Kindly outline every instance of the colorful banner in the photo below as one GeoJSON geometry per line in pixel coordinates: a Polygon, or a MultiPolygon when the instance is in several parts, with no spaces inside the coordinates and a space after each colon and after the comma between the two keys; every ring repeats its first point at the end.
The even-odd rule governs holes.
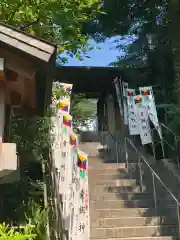
{"type": "Polygon", "coordinates": [[[52,139],[52,143],[53,141],[52,148],[52,154],[54,158],[54,163],[57,169],[60,169],[62,167],[61,163],[62,159],[62,155],[61,140],[62,126],[61,121],[62,123],[62,115],[60,116],[53,117],[51,118],[52,130],[52,135],[51,133],[52,139]]]}
{"type": "Polygon", "coordinates": [[[73,84],[61,83],[59,84],[64,88],[65,92],[67,92],[70,96],[72,92],[72,90],[73,84]]]}
{"type": "Polygon", "coordinates": [[[56,116],[52,118],[52,129],[51,133],[53,141],[52,148],[52,155],[57,169],[57,173],[58,177],[56,179],[59,191],[63,198],[63,215],[65,224],[65,228],[68,230],[69,234],[71,240],[75,240],[80,239],[84,240],[89,239],[89,202],[87,166],[88,162],[88,158],[87,154],[83,152],[78,149],[78,139],[76,135],[72,129],[72,117],[69,113],[70,109],[70,94],[72,90],[72,84],[67,84],[61,83],[60,86],[62,86],[67,94],[67,96],[60,96],[58,100],[55,96],[52,107],[56,109],[56,116]]]}
{"type": "Polygon", "coordinates": [[[81,169],[79,170],[83,170],[86,171],[87,169],[87,154],[86,154],[83,152],[78,150],[77,157],[77,166],[81,169]]]}
{"type": "Polygon", "coordinates": [[[143,104],[142,99],[142,95],[138,95],[134,96],[134,101],[135,105],[136,115],[138,120],[139,132],[141,139],[141,141],[143,145],[147,144],[152,143],[152,139],[150,127],[148,115],[146,109],[146,108],[143,104]]]}
{"type": "Polygon", "coordinates": [[[60,97],[60,101],[61,100],[69,101],[70,104],[70,98],[72,90],[73,85],[72,84],[60,83],[60,85],[64,90],[66,94],[65,96],[60,97]]]}
{"type": "Polygon", "coordinates": [[[66,219],[66,228],[70,230],[69,234],[72,234],[74,221],[72,214],[74,214],[74,203],[75,199],[74,198],[76,191],[77,176],[78,174],[76,163],[77,163],[77,147],[78,141],[77,137],[72,130],[73,129],[69,129],[69,140],[71,152],[70,161],[67,162],[68,167],[67,174],[67,183],[66,200],[65,204],[66,208],[66,213],[65,211],[66,219]]]}
{"type": "Polygon", "coordinates": [[[134,98],[133,98],[135,94],[135,90],[133,89],[126,89],[127,93],[127,97],[128,113],[128,118],[129,134],[132,135],[139,135],[139,129],[137,117],[136,113],[135,106],[134,98]]]}
{"type": "Polygon", "coordinates": [[[70,109],[70,102],[66,100],[59,100],[56,105],[57,110],[59,110],[69,113],[70,109]]]}
{"type": "Polygon", "coordinates": [[[76,233],[77,217],[78,211],[76,210],[77,208],[78,198],[77,194],[79,183],[78,174],[77,159],[77,136],[72,132],[71,131],[70,136],[71,151],[72,167],[72,183],[71,200],[72,205],[71,210],[71,216],[70,221],[71,219],[70,226],[70,230],[69,235],[70,233],[70,239],[75,240],[76,238],[76,233]],[[73,140],[75,140],[76,138],[76,141],[73,140]],[[75,142],[76,144],[74,144],[75,142]]]}
{"type": "Polygon", "coordinates": [[[155,101],[153,93],[152,86],[148,86],[150,87],[139,87],[140,93],[141,91],[144,106],[146,106],[147,111],[149,118],[153,124],[157,131],[161,139],[162,139],[162,134],[160,125],[158,120],[156,107],[155,105],[155,101]]]}
{"type": "Polygon", "coordinates": [[[77,238],[79,240],[84,240],[89,239],[89,199],[88,186],[88,182],[87,178],[86,180],[81,178],[80,180],[80,184],[78,194],[78,201],[77,208],[76,210],[78,211],[77,218],[76,226],[77,238]]]}
{"type": "Polygon", "coordinates": [[[63,128],[65,129],[72,128],[72,116],[69,114],[64,112],[63,115],[63,125],[67,127],[69,128],[63,128]]]}
{"type": "Polygon", "coordinates": [[[124,82],[122,82],[123,96],[123,103],[124,117],[124,124],[127,125],[128,125],[128,113],[127,98],[127,91],[126,91],[128,87],[128,83],[124,82]]]}

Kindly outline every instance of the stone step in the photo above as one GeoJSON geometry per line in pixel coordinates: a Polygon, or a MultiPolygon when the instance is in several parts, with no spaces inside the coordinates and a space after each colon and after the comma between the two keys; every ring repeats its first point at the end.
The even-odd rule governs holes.
{"type": "Polygon", "coordinates": [[[103,218],[92,222],[91,225],[92,228],[110,228],[125,227],[130,226],[128,227],[143,226],[149,225],[150,226],[164,225],[168,225],[177,224],[177,218],[173,217],[167,217],[163,216],[165,217],[135,217],[117,218],[103,218]]]}
{"type": "Polygon", "coordinates": [[[130,176],[127,172],[123,173],[119,174],[121,173],[109,174],[94,174],[93,172],[89,172],[89,181],[93,181],[104,180],[108,180],[106,179],[111,180],[121,179],[128,178],[129,180],[130,176]]]}
{"type": "Polygon", "coordinates": [[[103,201],[104,199],[105,201],[112,200],[132,200],[149,199],[153,199],[153,197],[152,193],[148,192],[138,193],[128,192],[130,193],[117,193],[111,194],[113,193],[97,194],[92,194],[91,190],[90,193],[90,200],[98,201],[99,200],[103,201]]]}
{"type": "MultiPolygon", "coordinates": [[[[112,210],[122,208],[148,208],[154,207],[154,203],[153,199],[147,199],[145,200],[124,200],[106,201],[90,201],[90,206],[91,208],[96,210],[101,209],[110,209],[112,210]]],[[[171,199],[171,201],[166,201],[168,200],[162,201],[164,200],[160,199],[158,200],[157,201],[157,206],[162,205],[170,207],[176,206],[176,202],[171,199]]]]}
{"type": "MultiPolygon", "coordinates": [[[[125,178],[125,179],[129,178],[135,179],[139,179],[140,176],[139,171],[138,169],[133,171],[134,172],[128,172],[128,170],[126,169],[117,169],[105,170],[93,169],[95,170],[90,170],[88,173],[89,179],[98,180],[98,179],[105,180],[107,179],[112,180],[121,179],[125,178]]],[[[146,178],[152,179],[152,176],[148,169],[147,171],[143,171],[142,176],[144,181],[148,179],[146,178]]]]}
{"type": "Polygon", "coordinates": [[[99,186],[97,185],[106,186],[131,186],[136,184],[137,182],[137,180],[135,179],[118,179],[114,180],[108,179],[104,180],[98,179],[100,180],[96,179],[90,179],[89,182],[90,186],[92,186],[93,188],[94,185],[99,186]]]}
{"type": "Polygon", "coordinates": [[[91,228],[91,230],[90,235],[92,239],[97,239],[102,238],[106,239],[111,238],[124,238],[141,237],[160,236],[167,236],[169,235],[176,236],[178,231],[178,227],[173,225],[159,226],[147,226],[131,227],[111,228],[91,228]]]}
{"type": "Polygon", "coordinates": [[[129,186],[136,185],[137,181],[136,179],[125,179],[109,180],[110,179],[102,180],[94,180],[90,179],[89,182],[90,186],[94,188],[94,186],[129,186]]]}
{"type": "MultiPolygon", "coordinates": [[[[128,169],[124,164],[124,168],[122,165],[122,167],[106,168],[103,167],[99,168],[91,166],[88,166],[88,174],[90,177],[96,175],[117,175],[117,174],[121,176],[129,176],[133,175],[135,176],[139,175],[139,167],[138,169],[137,164],[134,164],[134,166],[130,166],[132,167],[128,170],[128,169]]],[[[147,166],[145,164],[142,168],[142,174],[145,175],[151,175],[151,173],[147,166]]]]}
{"type": "MultiPolygon", "coordinates": [[[[100,195],[108,193],[113,193],[111,194],[118,193],[138,193],[149,192],[153,197],[153,187],[151,183],[146,184],[148,185],[144,185],[141,187],[137,182],[137,184],[130,186],[122,186],[124,185],[118,186],[113,186],[109,185],[103,186],[105,185],[97,185],[91,186],[91,184],[89,185],[90,195],[93,196],[94,194],[98,194],[100,195]]],[[[163,196],[168,197],[169,194],[167,192],[160,184],[158,185],[157,183],[156,188],[156,193],[157,197],[163,196]]]]}
{"type": "Polygon", "coordinates": [[[116,164],[114,167],[99,167],[99,168],[89,165],[88,166],[88,173],[89,175],[94,174],[111,174],[109,175],[116,173],[114,174],[121,172],[122,170],[122,172],[126,171],[127,172],[126,164],[121,164],[123,165],[118,166],[120,165],[117,166],[116,164]]]}
{"type": "Polygon", "coordinates": [[[107,162],[108,161],[104,162],[106,161],[102,158],[96,157],[93,158],[91,157],[89,158],[88,159],[88,165],[91,166],[103,166],[107,167],[105,166],[111,167],[111,166],[113,167],[118,164],[118,165],[123,163],[117,163],[116,161],[112,162],[111,161],[107,162]]]}
{"type": "MultiPolygon", "coordinates": [[[[99,169],[103,168],[104,169],[117,169],[115,168],[123,169],[127,167],[127,163],[126,162],[120,163],[116,163],[116,161],[112,162],[103,162],[96,160],[98,161],[90,161],[92,160],[88,161],[88,165],[90,168],[94,168],[95,170],[95,168],[99,169]]],[[[133,162],[129,163],[129,166],[134,168],[137,164],[137,162],[133,162]]]]}
{"type": "MultiPolygon", "coordinates": [[[[151,236],[153,237],[139,237],[135,238],[137,237],[133,238],[135,237],[131,238],[112,238],[114,239],[110,238],[106,238],[106,240],[174,240],[178,239],[172,236],[156,237],[151,236]]],[[[99,239],[95,238],[91,238],[89,239],[100,240],[105,240],[105,238],[101,239],[97,238],[99,239]]]]}
{"type": "Polygon", "coordinates": [[[99,218],[111,218],[130,217],[144,217],[163,216],[173,216],[173,213],[175,217],[177,214],[176,208],[166,207],[160,209],[159,207],[156,213],[156,210],[153,208],[130,208],[112,209],[99,209],[95,211],[94,210],[90,208],[91,221],[96,220],[99,218]]]}
{"type": "MultiPolygon", "coordinates": [[[[136,185],[134,186],[117,186],[119,187],[113,186],[115,187],[111,186],[105,186],[107,187],[98,185],[94,186],[90,186],[92,185],[90,183],[89,190],[92,197],[95,194],[99,194],[99,195],[107,193],[129,193],[127,192],[136,193],[145,192],[147,191],[147,187],[145,186],[143,186],[142,190],[141,187],[136,185]]],[[[151,191],[152,193],[152,189],[150,189],[151,191]]]]}
{"type": "MultiPolygon", "coordinates": [[[[126,162],[122,163],[97,163],[97,165],[90,164],[88,161],[89,164],[88,165],[90,170],[103,170],[101,169],[106,170],[104,169],[108,170],[123,169],[127,169],[132,172],[133,172],[133,170],[139,169],[139,166],[138,162],[130,162],[128,165],[126,162]]],[[[141,163],[141,168],[145,170],[147,169],[148,171],[149,167],[144,163],[141,163]]]]}

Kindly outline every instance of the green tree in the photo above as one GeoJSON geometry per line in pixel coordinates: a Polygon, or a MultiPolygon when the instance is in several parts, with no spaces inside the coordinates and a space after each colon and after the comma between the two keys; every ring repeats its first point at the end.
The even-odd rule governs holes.
{"type": "Polygon", "coordinates": [[[93,121],[91,120],[95,119],[97,107],[96,100],[86,98],[86,96],[82,94],[78,94],[80,95],[73,95],[72,101],[71,104],[71,114],[73,117],[73,129],[77,132],[79,132],[82,128],[82,127],[87,129],[88,131],[89,127],[89,124],[93,121]]]}
{"type": "Polygon", "coordinates": [[[53,1],[49,0],[15,0],[2,0],[0,3],[0,20],[5,23],[20,28],[29,33],[55,43],[58,44],[60,53],[66,50],[67,53],[75,55],[79,57],[81,53],[87,51],[87,45],[88,39],[87,34],[82,34],[82,25],[87,21],[95,19],[96,15],[100,10],[99,0],[57,0],[53,1]]]}

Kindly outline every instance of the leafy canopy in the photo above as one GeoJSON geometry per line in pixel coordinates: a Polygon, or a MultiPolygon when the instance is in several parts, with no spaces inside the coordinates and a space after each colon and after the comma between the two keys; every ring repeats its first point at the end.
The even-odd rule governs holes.
{"type": "Polygon", "coordinates": [[[97,108],[97,104],[96,100],[86,98],[86,96],[82,94],[78,94],[80,95],[73,95],[72,101],[71,104],[71,114],[73,117],[73,129],[78,132],[79,131],[80,131],[82,127],[86,128],[88,131],[90,123],[95,119],[97,108]]]}
{"type": "Polygon", "coordinates": [[[93,20],[96,16],[100,9],[99,0],[0,0],[0,21],[18,28],[21,28],[27,32],[52,42],[54,42],[59,45],[59,51],[62,52],[66,50],[67,52],[75,54],[79,54],[81,48],[81,51],[86,51],[88,38],[87,35],[82,33],[82,26],[86,21],[93,20]]]}

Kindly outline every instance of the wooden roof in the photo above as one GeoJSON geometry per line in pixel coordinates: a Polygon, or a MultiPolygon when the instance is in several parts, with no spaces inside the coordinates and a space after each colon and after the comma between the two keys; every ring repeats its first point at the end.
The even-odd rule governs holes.
{"type": "Polygon", "coordinates": [[[56,45],[53,44],[48,42],[21,31],[13,27],[7,25],[0,22],[0,44],[6,45],[20,51],[33,57],[37,58],[41,61],[48,63],[50,62],[52,56],[56,54],[56,45]]]}
{"type": "Polygon", "coordinates": [[[139,73],[143,73],[147,69],[143,68],[136,69],[130,68],[126,69],[126,68],[110,67],[106,67],[84,66],[57,66],[54,76],[55,80],[60,82],[71,83],[73,84],[73,92],[80,93],[84,93],[90,96],[97,96],[101,94],[102,92],[106,93],[107,92],[114,92],[114,86],[113,81],[116,77],[120,77],[125,81],[129,82],[133,87],[137,80],[134,76],[138,76],[134,74],[134,71],[138,71],[139,73]]]}
{"type": "Polygon", "coordinates": [[[80,93],[84,93],[93,97],[93,96],[97,96],[103,92],[113,92],[114,87],[113,86],[113,80],[117,77],[118,77],[122,76],[122,72],[119,68],[115,67],[88,67],[82,66],[84,67],[70,66],[58,66],[54,75],[54,77],[56,81],[68,83],[72,83],[73,85],[73,92],[80,93]]]}

